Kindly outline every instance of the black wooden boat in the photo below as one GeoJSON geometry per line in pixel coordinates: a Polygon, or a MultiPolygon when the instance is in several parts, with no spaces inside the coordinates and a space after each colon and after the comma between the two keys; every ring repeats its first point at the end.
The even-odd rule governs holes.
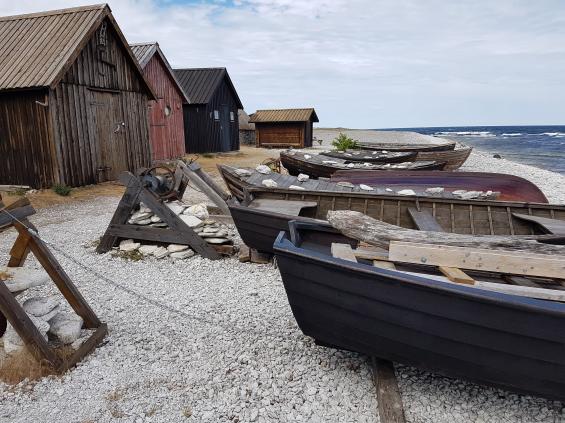
{"type": "Polygon", "coordinates": [[[400,187],[417,191],[435,187],[442,187],[446,191],[452,192],[457,190],[478,191],[491,191],[500,193],[496,199],[500,201],[515,201],[547,203],[547,198],[535,184],[521,177],[506,174],[479,172],[460,172],[422,171],[416,173],[403,171],[373,172],[343,170],[332,174],[331,182],[349,182],[355,184],[365,184],[371,186],[400,187]]]}
{"type": "Polygon", "coordinates": [[[432,151],[446,151],[455,149],[456,145],[454,141],[443,140],[442,142],[419,144],[421,143],[384,143],[360,142],[359,145],[362,149],[371,150],[383,150],[395,152],[411,152],[415,151],[419,152],[432,151]]]}
{"type": "Polygon", "coordinates": [[[470,155],[472,151],[472,147],[463,147],[451,150],[431,151],[419,151],[416,157],[416,161],[434,161],[446,163],[443,170],[451,171],[460,168],[470,155]]]}
{"type": "Polygon", "coordinates": [[[324,225],[292,222],[289,236],[285,231],[279,234],[274,244],[277,262],[292,311],[301,330],[320,344],[353,351],[427,369],[479,383],[563,401],[565,395],[565,304],[488,291],[463,285],[348,261],[332,257],[330,252],[331,242],[356,244],[355,240],[349,239],[324,225]]]}
{"type": "Polygon", "coordinates": [[[246,245],[259,251],[272,252],[272,244],[279,232],[288,230],[288,222],[292,220],[309,221],[325,221],[328,210],[354,210],[388,223],[410,229],[420,229],[413,211],[426,212],[443,232],[476,235],[506,235],[510,236],[556,234],[565,236],[565,233],[552,231],[551,221],[561,225],[565,220],[565,205],[511,202],[449,199],[411,196],[375,195],[356,193],[313,191],[300,191],[280,189],[250,188],[243,202],[239,202],[234,198],[227,202],[230,212],[239,233],[246,245]],[[524,219],[526,215],[530,216],[530,220],[524,219]]]}
{"type": "Polygon", "coordinates": [[[338,170],[343,170],[347,169],[354,170],[382,170],[409,170],[413,171],[418,170],[442,170],[445,166],[445,162],[428,161],[395,163],[378,164],[372,163],[348,163],[344,160],[335,158],[330,158],[320,155],[312,154],[289,150],[280,153],[281,164],[288,170],[289,174],[296,176],[301,173],[309,175],[312,178],[325,177],[329,177],[338,170]]]}
{"type": "Polygon", "coordinates": [[[354,163],[358,162],[363,163],[398,163],[415,161],[418,154],[418,152],[392,152],[373,150],[353,150],[339,151],[336,150],[332,151],[324,151],[319,154],[328,157],[337,158],[345,161],[345,163],[354,163]]]}
{"type": "MultiPolygon", "coordinates": [[[[301,182],[296,176],[282,174],[273,172],[268,174],[262,174],[252,169],[244,169],[218,164],[217,167],[225,183],[232,195],[240,201],[244,201],[244,190],[256,187],[263,188],[263,180],[271,180],[277,183],[279,189],[287,189],[292,186],[299,187],[309,191],[319,191],[365,193],[369,195],[406,195],[406,190],[410,190],[420,197],[451,198],[455,199],[460,197],[452,192],[457,189],[461,189],[465,186],[461,183],[458,188],[446,189],[440,193],[426,192],[427,188],[435,187],[438,185],[417,185],[413,179],[406,178],[407,182],[404,186],[396,182],[389,185],[384,184],[362,183],[371,187],[372,190],[362,189],[358,183],[353,184],[347,181],[348,176],[341,178],[336,182],[322,179],[310,179],[301,182]]],[[[498,200],[501,193],[493,189],[489,194],[485,188],[482,194],[477,195],[476,199],[498,200]]],[[[443,179],[448,179],[448,173],[437,171],[423,171],[419,172],[399,172],[412,175],[423,173],[438,173],[444,175],[443,179]]],[[[384,171],[366,172],[371,175],[377,174],[395,174],[400,173],[395,171],[384,171]]],[[[352,179],[360,178],[366,171],[354,171],[352,179]]],[[[521,201],[519,197],[510,200],[521,201]]],[[[392,182],[397,180],[391,177],[392,182]]],[[[350,170],[345,173],[349,175],[350,170]]],[[[548,202],[544,200],[539,202],[548,202]]]]}

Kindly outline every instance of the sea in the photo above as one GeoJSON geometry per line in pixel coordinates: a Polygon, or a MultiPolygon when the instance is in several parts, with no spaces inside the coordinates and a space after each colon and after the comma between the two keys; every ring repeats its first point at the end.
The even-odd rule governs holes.
{"type": "Polygon", "coordinates": [[[556,172],[565,175],[565,126],[486,126],[482,127],[474,126],[472,127],[435,127],[386,129],[391,130],[413,131],[423,134],[456,140],[482,151],[499,155],[510,160],[556,172]]]}

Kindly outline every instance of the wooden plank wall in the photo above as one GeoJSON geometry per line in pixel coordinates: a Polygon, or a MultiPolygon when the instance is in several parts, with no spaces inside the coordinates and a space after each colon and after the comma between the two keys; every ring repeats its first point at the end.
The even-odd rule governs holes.
{"type": "Polygon", "coordinates": [[[184,105],[185,144],[187,153],[223,152],[220,128],[220,121],[214,120],[214,109],[222,114],[222,104],[227,104],[230,110],[234,115],[234,121],[230,121],[230,131],[231,147],[228,151],[239,150],[239,135],[238,106],[230,88],[224,79],[214,95],[207,105],[184,105]]]}
{"type": "Polygon", "coordinates": [[[50,136],[48,113],[48,108],[35,102],[45,103],[47,99],[47,90],[32,90],[0,94],[0,184],[28,185],[34,187],[46,187],[57,181],[57,167],[54,144],[50,136]]]}
{"type": "Polygon", "coordinates": [[[158,54],[155,54],[149,61],[144,69],[145,76],[151,84],[158,97],[158,101],[150,101],[149,119],[150,137],[152,151],[152,161],[178,158],[185,154],[184,126],[182,98],[175,83],[158,54]],[[165,109],[168,105],[172,113],[168,116],[165,115],[165,109]]]}
{"type": "Polygon", "coordinates": [[[113,128],[98,128],[92,103],[94,99],[93,92],[98,90],[112,92],[118,98],[112,102],[114,124],[124,123],[123,133],[116,137],[117,142],[125,142],[125,147],[115,150],[123,152],[123,157],[114,158],[114,162],[125,163],[124,169],[134,172],[140,167],[150,166],[151,160],[151,150],[149,140],[148,115],[147,111],[148,97],[141,85],[141,81],[132,64],[126,59],[125,50],[119,43],[112,27],[108,25],[105,40],[105,53],[101,53],[97,46],[100,40],[100,27],[96,32],[65,75],[62,81],[50,94],[50,116],[57,153],[56,158],[60,162],[58,180],[71,186],[79,186],[101,182],[99,168],[108,164],[101,161],[100,143],[97,136],[98,131],[113,130],[113,128]]]}
{"type": "Polygon", "coordinates": [[[268,123],[256,123],[256,142],[258,147],[264,146],[267,147],[303,147],[305,146],[304,142],[306,134],[306,128],[309,123],[299,122],[270,122],[268,123]]]}

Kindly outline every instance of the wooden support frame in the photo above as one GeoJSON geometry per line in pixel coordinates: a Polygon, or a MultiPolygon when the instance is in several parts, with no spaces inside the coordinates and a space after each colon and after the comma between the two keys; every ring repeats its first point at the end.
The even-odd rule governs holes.
{"type": "Polygon", "coordinates": [[[203,257],[214,260],[222,258],[220,254],[181,219],[166,206],[161,199],[143,185],[138,177],[129,172],[124,172],[120,177],[120,182],[126,186],[126,190],[96,251],[100,253],[108,252],[117,242],[119,238],[130,238],[140,240],[188,245],[203,257]],[[168,228],[144,227],[127,223],[133,210],[139,205],[141,201],[166,224],[168,228]]]}
{"type": "Polygon", "coordinates": [[[9,267],[22,267],[30,250],[48,274],[61,293],[74,310],[83,320],[83,328],[95,330],[88,340],[79,347],[70,358],[64,360],[59,357],[39,332],[27,314],[4,283],[0,283],[0,312],[9,321],[34,357],[41,362],[46,362],[56,373],[61,373],[72,367],[93,350],[103,339],[107,333],[107,325],[101,322],[51,252],[34,231],[30,230],[19,221],[13,221],[12,224],[19,233],[10,253],[9,267]]]}

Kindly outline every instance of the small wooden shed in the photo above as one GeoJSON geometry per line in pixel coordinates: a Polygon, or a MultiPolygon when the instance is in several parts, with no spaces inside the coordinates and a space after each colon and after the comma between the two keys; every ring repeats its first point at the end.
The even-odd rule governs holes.
{"type": "Polygon", "coordinates": [[[188,104],[188,98],[177,81],[173,71],[157,42],[132,44],[130,46],[154,91],[158,99],[149,103],[149,128],[153,162],[178,158],[185,154],[185,147],[183,117],[183,104],[188,104]]]}
{"type": "Polygon", "coordinates": [[[226,69],[222,68],[192,68],[190,69],[174,69],[175,74],[189,100],[189,104],[184,105],[185,148],[188,153],[225,152],[239,149],[239,138],[238,109],[244,108],[226,69]]]}
{"type": "Polygon", "coordinates": [[[262,147],[274,148],[293,147],[298,148],[311,147],[313,139],[313,123],[319,121],[314,108],[306,108],[302,109],[283,109],[259,110],[250,116],[249,122],[255,124],[256,147],[262,147]]]}
{"type": "Polygon", "coordinates": [[[116,179],[123,170],[133,171],[150,163],[150,150],[147,111],[148,100],[156,98],[109,9],[105,4],[0,18],[0,102],[0,184],[17,184],[35,187],[47,187],[57,183],[78,186],[116,179]]]}

